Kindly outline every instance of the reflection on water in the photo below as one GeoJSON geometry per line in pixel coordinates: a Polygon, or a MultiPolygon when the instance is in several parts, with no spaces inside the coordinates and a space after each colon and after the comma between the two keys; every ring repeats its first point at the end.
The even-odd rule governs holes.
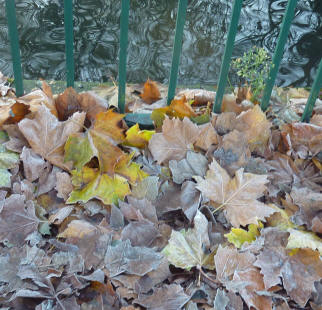
{"type": "MultiPolygon", "coordinates": [[[[148,77],[166,83],[169,75],[177,5],[178,0],[131,0],[129,37],[128,80],[132,82],[142,82],[148,77]]],[[[110,76],[117,77],[120,1],[110,0],[74,0],[74,23],[76,79],[87,81],[106,81],[110,76]]],[[[47,78],[65,79],[64,48],[63,0],[17,0],[17,10],[24,78],[29,79],[47,78]]],[[[190,0],[184,34],[184,40],[179,79],[180,84],[216,84],[219,72],[231,10],[231,1],[223,0],[190,0]]],[[[278,78],[278,84],[284,86],[288,85],[301,86],[311,85],[322,53],[322,0],[300,0],[292,26],[278,78]]],[[[287,0],[244,0],[234,52],[234,56],[238,56],[255,45],[264,46],[271,54],[274,49],[287,0]]],[[[0,70],[7,74],[12,74],[4,8],[4,0],[0,0],[0,70]]]]}

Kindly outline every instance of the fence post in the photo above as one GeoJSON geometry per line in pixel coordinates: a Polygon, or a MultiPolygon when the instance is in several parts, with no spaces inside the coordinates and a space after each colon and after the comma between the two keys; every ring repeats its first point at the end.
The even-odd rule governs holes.
{"type": "Polygon", "coordinates": [[[226,44],[222,63],[220,71],[220,74],[218,86],[215,98],[215,102],[212,110],[216,113],[220,113],[221,111],[222,101],[227,81],[228,72],[229,72],[230,63],[234,45],[235,38],[237,31],[240,14],[242,6],[242,0],[235,0],[233,7],[231,20],[226,44]]]}
{"type": "Polygon", "coordinates": [[[279,68],[281,60],[283,56],[284,49],[287,39],[290,27],[294,16],[296,6],[298,0],[289,0],[287,5],[286,12],[283,19],[281,30],[279,36],[278,41],[273,57],[268,78],[267,78],[262,100],[261,103],[261,108],[264,112],[268,108],[271,95],[279,68]]]}
{"type": "Polygon", "coordinates": [[[24,91],[23,86],[23,81],[21,63],[19,43],[19,39],[18,35],[16,18],[15,1],[13,0],[5,0],[6,8],[6,12],[8,24],[8,31],[11,48],[12,59],[13,63],[14,81],[15,86],[16,90],[16,94],[18,97],[23,95],[24,91]]]}
{"type": "Polygon", "coordinates": [[[74,65],[73,40],[74,42],[73,35],[73,0],[64,0],[64,17],[65,39],[65,43],[66,65],[66,77],[67,87],[74,87],[74,65]]]}
{"type": "Polygon", "coordinates": [[[312,114],[315,103],[320,91],[320,89],[322,86],[322,58],[321,60],[318,69],[312,88],[304,111],[302,117],[301,121],[304,122],[309,122],[310,119],[312,114]]]}
{"type": "Polygon", "coordinates": [[[119,78],[118,101],[118,106],[121,113],[125,113],[125,108],[126,86],[126,71],[127,57],[128,35],[129,12],[130,6],[130,0],[122,0],[121,16],[120,21],[120,41],[119,64],[119,78]]]}
{"type": "Polygon", "coordinates": [[[178,72],[180,61],[180,57],[182,49],[183,34],[184,26],[186,18],[186,14],[188,2],[188,0],[179,0],[178,11],[177,15],[176,24],[175,37],[173,50],[171,70],[170,75],[168,91],[167,104],[169,105],[174,97],[177,83],[178,72]]]}

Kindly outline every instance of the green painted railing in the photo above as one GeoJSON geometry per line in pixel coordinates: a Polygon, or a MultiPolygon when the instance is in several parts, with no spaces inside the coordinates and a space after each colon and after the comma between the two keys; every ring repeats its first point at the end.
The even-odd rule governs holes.
{"type": "MultiPolygon", "coordinates": [[[[264,112],[270,104],[270,99],[280,64],[298,0],[288,0],[286,11],[283,20],[276,48],[273,57],[272,62],[261,102],[261,107],[264,112]]],[[[231,19],[220,72],[217,92],[213,108],[214,112],[220,113],[228,75],[240,14],[242,7],[243,0],[234,0],[231,19]]],[[[122,5],[120,25],[119,77],[118,102],[120,112],[125,113],[126,75],[128,36],[128,30],[130,6],[130,0],[120,0],[122,5]]],[[[184,28],[188,3],[188,0],[178,0],[178,7],[175,34],[169,83],[167,103],[170,104],[175,95],[182,47],[184,28]]],[[[23,79],[20,56],[19,41],[14,0],[5,0],[8,23],[8,31],[11,47],[15,87],[17,96],[21,96],[24,93],[23,88],[23,79]]],[[[74,77],[75,73],[74,62],[73,39],[73,4],[72,0],[64,0],[65,51],[66,53],[66,78],[67,86],[74,86],[74,77]]],[[[307,122],[310,120],[315,103],[322,85],[322,59],[321,61],[301,120],[307,122]]],[[[127,114],[128,121],[139,122],[148,125],[151,121],[149,114],[127,114]]]]}

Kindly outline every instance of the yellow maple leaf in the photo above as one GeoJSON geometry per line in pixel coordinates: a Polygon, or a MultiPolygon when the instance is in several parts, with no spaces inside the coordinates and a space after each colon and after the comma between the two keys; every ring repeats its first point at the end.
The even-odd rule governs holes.
{"type": "Polygon", "coordinates": [[[130,193],[130,189],[126,179],[118,175],[111,177],[106,174],[100,174],[99,170],[91,168],[85,167],[80,172],[76,170],[72,171],[72,184],[76,187],[71,193],[67,201],[68,204],[79,202],[86,202],[94,198],[101,200],[104,204],[108,204],[117,203],[118,199],[124,199],[125,196],[130,193]]]}
{"type": "Polygon", "coordinates": [[[126,131],[126,138],[124,142],[123,141],[123,145],[136,147],[139,148],[144,148],[148,143],[152,136],[155,132],[154,130],[140,130],[139,126],[137,123],[126,131]]]}

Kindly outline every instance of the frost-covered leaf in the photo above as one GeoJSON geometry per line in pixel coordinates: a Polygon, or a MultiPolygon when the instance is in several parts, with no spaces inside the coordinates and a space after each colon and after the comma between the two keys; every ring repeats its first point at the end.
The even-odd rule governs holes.
{"type": "Polygon", "coordinates": [[[310,232],[293,229],[288,229],[289,234],[290,233],[287,246],[286,248],[291,249],[305,248],[309,248],[313,250],[318,250],[321,256],[322,256],[322,239],[313,233],[310,232]]]}
{"type": "Polygon", "coordinates": [[[159,288],[154,289],[152,295],[139,295],[139,298],[134,301],[136,303],[148,309],[153,310],[161,310],[165,309],[170,310],[175,310],[180,309],[189,301],[190,297],[184,293],[183,289],[180,285],[174,284],[169,285],[165,285],[159,288]]]}
{"type": "Polygon", "coordinates": [[[156,252],[152,249],[144,247],[133,247],[128,239],[127,241],[122,241],[113,246],[114,245],[109,246],[106,252],[105,259],[105,265],[111,277],[116,276],[125,272],[131,274],[142,276],[153,270],[157,269],[160,264],[162,259],[162,255],[156,252]]]}
{"type": "Polygon", "coordinates": [[[162,129],[162,133],[158,133],[154,134],[149,142],[149,148],[155,160],[160,164],[166,162],[170,160],[180,160],[184,158],[189,150],[193,150],[193,145],[196,141],[200,132],[198,126],[192,123],[188,118],[184,118],[183,121],[176,119],[172,119],[166,118],[163,123],[162,129]]]}
{"type": "Polygon", "coordinates": [[[6,198],[2,210],[0,214],[0,240],[2,241],[6,239],[11,243],[18,245],[22,245],[26,237],[37,229],[39,223],[39,219],[35,216],[35,209],[34,205],[32,201],[25,202],[25,198],[23,195],[13,194],[10,197],[6,198]]]}
{"type": "Polygon", "coordinates": [[[79,132],[83,127],[85,117],[85,113],[81,113],[77,112],[66,121],[60,122],[45,106],[41,106],[36,113],[34,119],[23,119],[18,125],[20,130],[28,141],[34,152],[35,152],[43,157],[53,164],[64,169],[70,170],[71,166],[65,163],[63,157],[64,147],[65,143],[70,135],[79,132]]]}
{"type": "Polygon", "coordinates": [[[266,175],[257,175],[249,173],[244,173],[242,169],[237,170],[235,176],[232,180],[227,172],[214,160],[209,167],[205,179],[199,177],[195,177],[197,183],[197,188],[201,191],[204,196],[214,202],[218,208],[224,208],[225,215],[234,227],[244,226],[252,223],[257,224],[258,220],[263,220],[276,211],[258,200],[257,199],[263,195],[263,193],[266,188],[265,184],[268,182],[266,175]]]}
{"type": "Polygon", "coordinates": [[[210,269],[214,268],[213,264],[211,261],[212,254],[205,253],[204,249],[208,247],[210,244],[208,233],[208,222],[205,216],[198,210],[194,220],[194,227],[186,231],[184,230],[180,231],[180,232],[173,230],[168,244],[163,251],[164,255],[168,258],[169,262],[177,267],[189,270],[193,267],[199,266],[200,267],[204,267],[210,269]]]}
{"type": "Polygon", "coordinates": [[[202,154],[189,151],[184,159],[180,160],[181,161],[171,160],[169,162],[169,167],[172,173],[174,183],[180,184],[184,182],[184,180],[188,180],[195,176],[204,176],[207,170],[208,160],[202,154]]]}

